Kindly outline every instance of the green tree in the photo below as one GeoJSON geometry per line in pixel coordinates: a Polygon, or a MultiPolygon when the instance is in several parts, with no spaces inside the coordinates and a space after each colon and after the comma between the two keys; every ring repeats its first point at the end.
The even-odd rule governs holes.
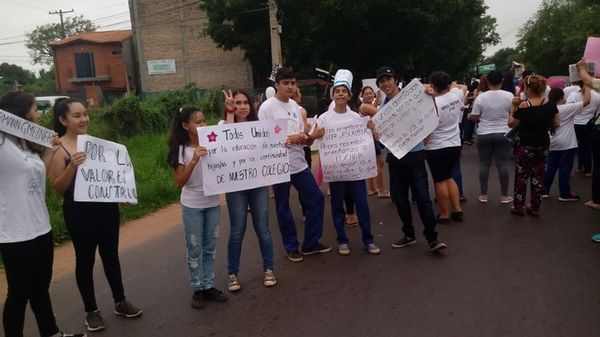
{"type": "Polygon", "coordinates": [[[512,61],[521,62],[521,56],[517,49],[513,48],[503,48],[499,50],[494,54],[486,58],[482,62],[482,64],[496,64],[496,69],[504,73],[511,71],[512,61]]]}
{"type": "MultiPolygon", "coordinates": [[[[281,36],[285,62],[294,66],[297,71],[310,71],[316,66],[349,67],[357,77],[373,77],[375,69],[384,64],[391,65],[407,76],[422,76],[438,69],[444,69],[457,76],[473,68],[486,46],[497,43],[496,20],[486,14],[486,7],[483,0],[468,0],[454,1],[432,0],[425,2],[414,0],[380,0],[362,1],[312,0],[278,0],[280,12],[279,19],[284,29],[281,36]]],[[[219,47],[228,50],[238,47],[244,50],[257,75],[262,78],[270,71],[270,47],[268,13],[265,0],[204,0],[199,7],[207,13],[209,21],[205,31],[219,47]]]]}
{"type": "Polygon", "coordinates": [[[49,71],[43,70],[45,69],[40,70],[38,78],[34,82],[30,84],[25,85],[24,90],[37,96],[57,94],[55,78],[55,72],[53,67],[49,71]]]}
{"type": "Polygon", "coordinates": [[[0,77],[2,77],[0,80],[0,95],[7,91],[11,89],[16,81],[18,84],[23,85],[34,83],[37,80],[34,73],[19,66],[14,64],[2,63],[0,66],[0,77]]]}
{"type": "Polygon", "coordinates": [[[600,2],[589,0],[545,0],[534,15],[520,31],[519,36],[518,48],[521,52],[527,65],[533,67],[536,71],[548,76],[553,75],[568,75],[568,65],[574,63],[582,56],[588,36],[600,36],[600,26],[597,14],[600,10],[600,2]]]}
{"type": "MultiPolygon", "coordinates": [[[[62,37],[62,28],[60,23],[54,23],[38,26],[31,32],[26,34],[27,38],[26,46],[29,50],[29,54],[32,58],[34,64],[49,65],[53,63],[52,51],[51,44],[61,39],[62,37]]],[[[83,32],[95,31],[96,27],[90,20],[85,19],[82,15],[64,19],[64,28],[65,36],[71,36],[83,32]]]]}

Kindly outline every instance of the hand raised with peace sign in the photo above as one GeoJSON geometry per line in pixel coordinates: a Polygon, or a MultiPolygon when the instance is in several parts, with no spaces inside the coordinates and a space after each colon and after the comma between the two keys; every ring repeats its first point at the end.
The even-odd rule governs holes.
{"type": "Polygon", "coordinates": [[[233,95],[231,90],[227,91],[223,90],[223,92],[225,100],[225,106],[227,113],[233,113],[237,108],[234,102],[233,95]]]}

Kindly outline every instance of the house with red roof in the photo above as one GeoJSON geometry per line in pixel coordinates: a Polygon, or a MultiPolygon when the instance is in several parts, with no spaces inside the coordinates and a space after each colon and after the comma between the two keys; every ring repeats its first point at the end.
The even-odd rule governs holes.
{"type": "Polygon", "coordinates": [[[55,42],[51,45],[53,52],[57,89],[62,94],[85,99],[90,107],[97,107],[111,97],[117,97],[127,92],[135,91],[137,87],[135,71],[136,64],[134,50],[133,35],[131,30],[116,30],[114,31],[88,32],[78,34],[55,42]]]}

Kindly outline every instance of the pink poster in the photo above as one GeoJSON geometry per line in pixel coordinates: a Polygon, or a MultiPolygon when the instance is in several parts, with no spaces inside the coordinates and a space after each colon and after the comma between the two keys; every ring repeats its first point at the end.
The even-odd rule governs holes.
{"type": "Polygon", "coordinates": [[[588,63],[595,63],[596,67],[596,68],[600,67],[600,38],[598,37],[588,37],[588,38],[584,54],[584,57],[588,63]]]}

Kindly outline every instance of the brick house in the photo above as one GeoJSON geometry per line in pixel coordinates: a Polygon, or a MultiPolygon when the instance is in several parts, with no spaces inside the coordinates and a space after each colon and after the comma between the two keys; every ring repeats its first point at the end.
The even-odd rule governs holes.
{"type": "Polygon", "coordinates": [[[53,52],[57,88],[60,93],[70,96],[85,98],[91,107],[98,107],[107,96],[119,96],[127,92],[137,90],[133,42],[133,35],[131,30],[116,30],[112,31],[92,32],[82,33],[57,41],[51,45],[53,52]]]}
{"type": "Polygon", "coordinates": [[[134,36],[140,87],[141,92],[155,92],[180,88],[193,81],[199,88],[211,88],[224,86],[236,88],[251,88],[253,83],[251,66],[244,58],[243,52],[239,49],[224,51],[218,48],[211,38],[201,33],[208,20],[206,14],[198,8],[200,1],[194,0],[164,1],[160,0],[129,0],[131,19],[134,36]]]}

